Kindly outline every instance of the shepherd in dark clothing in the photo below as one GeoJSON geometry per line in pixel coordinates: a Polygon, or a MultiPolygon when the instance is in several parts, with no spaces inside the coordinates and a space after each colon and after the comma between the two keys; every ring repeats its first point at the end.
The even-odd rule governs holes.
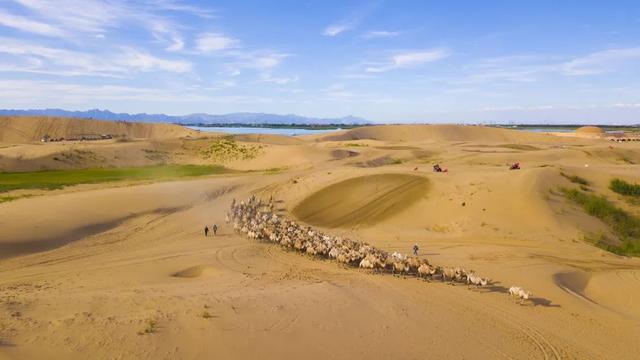
{"type": "Polygon", "coordinates": [[[214,237],[216,236],[218,228],[217,224],[214,224],[212,228],[214,237]]]}
{"type": "Polygon", "coordinates": [[[413,252],[414,256],[418,256],[418,252],[419,248],[417,244],[414,244],[413,248],[413,252]]]}
{"type": "Polygon", "coordinates": [[[442,172],[442,169],[439,164],[435,164],[433,167],[433,171],[436,172],[442,172]]]}
{"type": "Polygon", "coordinates": [[[208,235],[209,229],[206,225],[204,229],[205,237],[209,236],[208,235]]]}

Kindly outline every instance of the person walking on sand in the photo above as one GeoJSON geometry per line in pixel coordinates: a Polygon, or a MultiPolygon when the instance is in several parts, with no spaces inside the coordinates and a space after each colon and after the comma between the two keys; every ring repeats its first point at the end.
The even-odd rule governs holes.
{"type": "Polygon", "coordinates": [[[213,236],[215,237],[217,233],[218,228],[217,224],[215,224],[212,226],[213,236]]]}
{"type": "Polygon", "coordinates": [[[417,244],[414,244],[413,248],[413,252],[414,256],[418,256],[418,254],[419,248],[417,244]]]}
{"type": "Polygon", "coordinates": [[[208,235],[209,230],[208,226],[205,226],[204,231],[205,237],[209,236],[208,235]]]}

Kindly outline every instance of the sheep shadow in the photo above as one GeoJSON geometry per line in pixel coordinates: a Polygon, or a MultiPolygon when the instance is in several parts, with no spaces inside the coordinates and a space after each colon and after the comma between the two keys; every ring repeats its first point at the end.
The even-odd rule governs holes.
{"type": "Polygon", "coordinates": [[[531,304],[532,302],[534,306],[553,307],[559,308],[562,306],[559,304],[553,304],[551,300],[539,297],[535,297],[537,298],[530,298],[531,304]]]}
{"type": "MultiPolygon", "coordinates": [[[[560,308],[562,305],[555,304],[550,300],[545,298],[539,297],[531,298],[530,297],[529,302],[534,306],[553,307],[560,308]]],[[[495,283],[488,286],[481,288],[477,289],[483,292],[493,292],[505,294],[509,295],[509,288],[499,285],[499,283],[495,283]]]]}
{"type": "Polygon", "coordinates": [[[15,347],[16,345],[8,340],[8,339],[0,337],[0,348],[5,347],[15,347]]]}

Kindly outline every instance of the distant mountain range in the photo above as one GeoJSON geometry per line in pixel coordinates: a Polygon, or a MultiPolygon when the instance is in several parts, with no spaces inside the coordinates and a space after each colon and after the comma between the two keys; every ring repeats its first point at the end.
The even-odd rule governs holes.
{"type": "Polygon", "coordinates": [[[242,125],[337,125],[362,125],[373,124],[370,121],[352,116],[348,116],[340,118],[316,118],[300,116],[291,114],[285,115],[258,113],[236,113],[217,115],[198,113],[181,116],[174,116],[163,114],[151,114],[141,113],[137,114],[121,113],[116,113],[106,110],[95,109],[84,111],[70,111],[59,109],[32,109],[26,110],[0,109],[0,116],[45,116],[64,117],[87,118],[103,120],[141,122],[161,122],[194,125],[223,125],[227,124],[242,125]]]}

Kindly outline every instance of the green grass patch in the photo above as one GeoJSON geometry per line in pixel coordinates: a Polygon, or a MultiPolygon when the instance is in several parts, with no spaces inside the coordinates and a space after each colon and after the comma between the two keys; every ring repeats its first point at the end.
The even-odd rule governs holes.
{"type": "Polygon", "coordinates": [[[166,162],[166,161],[169,157],[169,153],[166,151],[150,149],[145,149],[141,150],[145,153],[145,157],[150,160],[155,161],[159,161],[166,162]]]}
{"type": "Polygon", "coordinates": [[[611,182],[609,187],[613,191],[617,193],[622,195],[636,197],[640,197],[640,184],[635,184],[629,183],[623,180],[618,178],[614,178],[611,182]]]}
{"type": "Polygon", "coordinates": [[[580,187],[579,185],[580,189],[586,192],[590,192],[592,191],[588,186],[584,185],[580,185],[580,187]]]}
{"type": "Polygon", "coordinates": [[[23,198],[27,198],[32,196],[34,195],[28,194],[23,194],[25,195],[9,196],[0,196],[0,203],[7,202],[23,198]]]}
{"type": "Polygon", "coordinates": [[[590,185],[589,181],[579,176],[575,175],[570,175],[563,172],[560,172],[560,175],[564,177],[570,181],[570,182],[586,186],[588,186],[590,185]]]}
{"type": "Polygon", "coordinates": [[[288,170],[288,167],[284,166],[286,167],[277,167],[269,168],[264,170],[265,173],[274,174],[280,173],[285,171],[288,170]]]}
{"type": "Polygon", "coordinates": [[[253,159],[259,155],[262,151],[262,145],[245,145],[237,143],[232,137],[228,136],[214,141],[201,151],[202,156],[207,159],[213,159],[222,161],[235,160],[248,160],[253,159]]]}
{"type": "Polygon", "coordinates": [[[358,143],[347,143],[343,145],[346,147],[366,147],[370,146],[368,144],[358,143]]]}
{"type": "Polygon", "coordinates": [[[568,189],[564,188],[560,189],[567,198],[582,206],[586,213],[590,215],[598,218],[608,225],[620,239],[620,244],[614,244],[609,241],[599,240],[594,244],[608,251],[622,255],[640,256],[640,218],[637,217],[615,206],[604,197],[586,193],[576,189],[568,189]]]}
{"type": "Polygon", "coordinates": [[[393,165],[402,164],[403,160],[391,157],[387,155],[373,159],[362,162],[357,162],[352,164],[358,167],[380,167],[388,165],[393,165]]]}
{"type": "Polygon", "coordinates": [[[223,173],[227,171],[223,166],[217,165],[208,166],[190,165],[164,165],[155,166],[128,168],[110,168],[67,170],[7,173],[0,173],[0,193],[22,189],[38,189],[53,190],[72,185],[124,181],[149,180],[164,180],[185,177],[193,177],[223,173]]]}

